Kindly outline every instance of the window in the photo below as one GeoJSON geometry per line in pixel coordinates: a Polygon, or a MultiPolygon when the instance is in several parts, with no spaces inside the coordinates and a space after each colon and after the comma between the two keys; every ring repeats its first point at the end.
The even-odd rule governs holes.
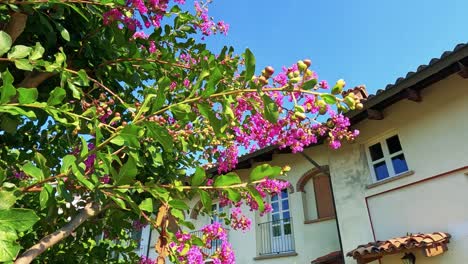
{"type": "Polygon", "coordinates": [[[271,196],[270,200],[272,208],[271,217],[272,228],[272,232],[274,237],[278,237],[283,235],[287,235],[291,234],[290,214],[288,193],[288,189],[282,189],[281,193],[271,196]]]}
{"type": "Polygon", "coordinates": [[[380,141],[374,142],[368,146],[367,151],[370,169],[373,176],[376,181],[378,181],[386,179],[408,171],[408,167],[406,161],[400,141],[398,135],[394,135],[389,137],[384,138],[380,141]]]}
{"type": "Polygon", "coordinates": [[[335,216],[334,211],[333,202],[333,198],[330,186],[330,181],[329,176],[321,174],[313,178],[313,183],[314,187],[316,204],[317,208],[317,213],[318,219],[326,218],[335,216]]]}
{"type": "Polygon", "coordinates": [[[302,193],[305,223],[312,223],[336,217],[335,216],[335,211],[333,202],[333,198],[330,181],[330,176],[322,171],[328,171],[328,167],[324,167],[321,169],[314,168],[303,175],[299,180],[297,184],[297,190],[302,193]]]}
{"type": "Polygon", "coordinates": [[[220,222],[223,216],[226,214],[225,209],[224,207],[220,206],[220,204],[218,203],[213,203],[212,206],[212,210],[213,214],[211,220],[211,224],[215,222],[220,222]]]}

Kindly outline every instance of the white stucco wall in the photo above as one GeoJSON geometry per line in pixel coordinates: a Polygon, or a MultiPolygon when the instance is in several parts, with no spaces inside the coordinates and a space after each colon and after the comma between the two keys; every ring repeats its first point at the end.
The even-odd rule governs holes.
{"type": "MultiPolygon", "coordinates": [[[[468,81],[455,74],[423,90],[422,95],[423,101],[418,103],[407,100],[400,101],[384,111],[384,120],[365,120],[356,127],[362,132],[357,142],[346,146],[330,155],[330,166],[344,251],[347,252],[362,244],[373,241],[370,219],[372,219],[376,239],[381,240],[404,235],[408,232],[432,232],[436,231],[455,232],[453,240],[449,245],[450,252],[433,259],[419,256],[417,263],[465,263],[468,258],[466,254],[468,217],[466,210],[461,208],[468,202],[468,196],[464,195],[468,187],[468,177],[461,172],[443,179],[427,181],[423,184],[409,186],[402,189],[369,198],[369,217],[365,201],[367,197],[418,181],[468,165],[468,81]],[[415,174],[369,189],[365,187],[372,182],[364,150],[366,142],[389,131],[397,131],[409,168],[415,174]]],[[[399,263],[400,255],[382,258],[382,263],[399,263]]],[[[352,258],[347,258],[347,263],[356,263],[352,258]]]]}
{"type": "MultiPolygon", "coordinates": [[[[316,258],[340,249],[335,219],[309,224],[304,224],[306,217],[304,213],[306,208],[309,212],[316,211],[314,193],[310,192],[305,194],[300,192],[294,191],[295,192],[289,194],[289,203],[293,226],[293,233],[296,256],[257,260],[253,259],[258,256],[259,243],[261,243],[258,224],[270,221],[267,215],[262,217],[258,214],[254,212],[250,212],[247,207],[242,206],[243,211],[252,221],[252,230],[246,232],[231,230],[229,232],[229,239],[236,253],[236,263],[263,263],[267,264],[282,263],[300,264],[307,263],[316,258]],[[311,207],[303,204],[303,195],[311,207]]],[[[270,164],[276,166],[290,165],[292,169],[284,179],[289,180],[295,190],[297,182],[305,173],[315,167],[300,154],[275,154],[273,160],[270,164]]],[[[304,152],[311,157],[321,165],[327,165],[327,148],[323,146],[319,146],[304,152]]],[[[192,220],[197,230],[201,229],[205,225],[210,223],[210,219],[206,216],[199,214],[196,220],[192,220]]],[[[237,170],[237,173],[243,178],[249,177],[250,169],[237,170]]],[[[189,202],[192,208],[199,200],[195,199],[189,202]]],[[[153,231],[153,236],[152,243],[156,241],[158,234],[153,231]]],[[[154,250],[150,250],[150,257],[154,259],[156,256],[154,250]]],[[[313,212],[307,219],[312,220],[313,212]]],[[[253,167],[262,163],[253,164],[253,167]]]]}

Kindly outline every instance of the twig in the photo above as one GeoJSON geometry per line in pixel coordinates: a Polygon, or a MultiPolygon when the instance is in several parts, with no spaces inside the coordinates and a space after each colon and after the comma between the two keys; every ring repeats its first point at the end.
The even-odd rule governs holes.
{"type": "Polygon", "coordinates": [[[36,244],[28,249],[24,252],[15,260],[14,264],[28,264],[32,262],[35,258],[56,244],[67,237],[73,232],[82,224],[87,220],[99,214],[104,208],[102,205],[97,202],[91,202],[86,205],[68,224],[56,231],[48,235],[43,238],[36,244]]]}

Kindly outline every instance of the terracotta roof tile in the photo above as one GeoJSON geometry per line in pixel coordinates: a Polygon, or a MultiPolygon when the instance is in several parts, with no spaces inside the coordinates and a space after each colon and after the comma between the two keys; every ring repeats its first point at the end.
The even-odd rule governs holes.
{"type": "Polygon", "coordinates": [[[342,264],[342,252],[340,251],[335,251],[320,257],[312,261],[311,264],[336,264],[342,264]]]}
{"type": "Polygon", "coordinates": [[[401,237],[393,238],[385,241],[381,241],[371,242],[367,244],[358,246],[357,248],[347,253],[347,256],[356,258],[361,257],[367,255],[373,255],[390,254],[409,249],[418,248],[432,248],[440,246],[449,243],[450,238],[451,238],[450,234],[441,232],[434,232],[436,233],[422,234],[414,234],[401,237]]]}

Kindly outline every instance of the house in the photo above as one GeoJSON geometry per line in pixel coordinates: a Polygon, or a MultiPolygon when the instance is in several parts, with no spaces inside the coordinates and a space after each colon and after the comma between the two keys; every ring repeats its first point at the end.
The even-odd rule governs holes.
{"type": "MultiPolygon", "coordinates": [[[[230,231],[229,239],[237,253],[237,263],[297,263],[330,264],[381,263],[385,264],[404,263],[432,264],[439,263],[468,263],[468,67],[468,44],[460,44],[452,51],[443,53],[440,58],[431,60],[428,65],[420,65],[416,72],[410,72],[374,95],[368,95],[364,86],[356,87],[353,92],[365,99],[364,108],[347,113],[354,126],[362,132],[356,141],[337,150],[331,150],[326,146],[319,144],[309,147],[302,153],[293,154],[275,147],[266,148],[242,157],[236,172],[246,177],[255,165],[266,163],[280,166],[289,165],[293,168],[287,175],[292,187],[272,199],[273,212],[264,216],[244,210],[253,222],[251,232],[230,231]]],[[[155,258],[153,247],[157,236],[146,227],[143,231],[140,254],[155,258]]],[[[212,221],[193,210],[191,216],[197,229],[212,221]]],[[[215,204],[212,210],[225,210],[215,204]]],[[[192,201],[192,205],[195,209],[197,201],[192,201]]]]}

